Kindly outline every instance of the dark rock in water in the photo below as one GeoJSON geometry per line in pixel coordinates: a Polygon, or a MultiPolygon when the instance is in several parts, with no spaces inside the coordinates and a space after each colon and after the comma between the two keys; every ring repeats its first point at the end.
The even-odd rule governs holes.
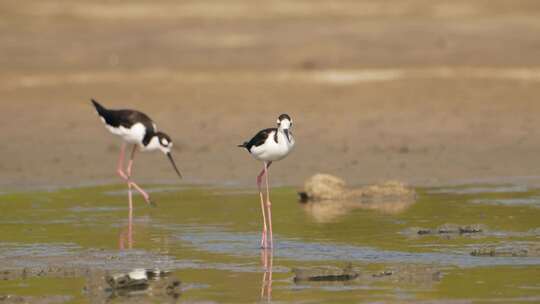
{"type": "Polygon", "coordinates": [[[479,233],[484,231],[480,225],[473,225],[471,226],[463,226],[459,227],[459,232],[460,234],[475,233],[479,233]]]}
{"type": "Polygon", "coordinates": [[[417,232],[417,234],[422,235],[433,234],[432,230],[430,229],[419,229],[417,232]]]}
{"type": "Polygon", "coordinates": [[[487,247],[475,249],[471,252],[471,256],[486,257],[529,257],[529,250],[524,248],[503,248],[487,247]]]}
{"type": "Polygon", "coordinates": [[[435,265],[399,263],[393,265],[389,265],[385,268],[375,272],[369,271],[362,271],[357,268],[353,269],[352,265],[348,265],[343,269],[336,267],[320,267],[297,269],[293,269],[295,275],[294,279],[295,283],[304,284],[359,284],[370,284],[380,282],[392,282],[398,284],[413,284],[416,286],[431,286],[436,283],[442,281],[443,273],[439,267],[435,265]]]}
{"type": "Polygon", "coordinates": [[[305,192],[298,192],[300,202],[303,203],[307,203],[309,201],[309,197],[307,193],[305,192]]]}
{"type": "Polygon", "coordinates": [[[337,275],[328,275],[314,276],[309,278],[308,280],[311,281],[347,281],[355,279],[359,275],[355,274],[341,274],[337,275]]]}
{"type": "Polygon", "coordinates": [[[459,229],[456,225],[452,225],[446,224],[437,228],[436,233],[441,234],[454,234],[459,233],[459,229]]]}
{"type": "Polygon", "coordinates": [[[475,224],[477,225],[470,225],[460,226],[452,224],[444,224],[435,229],[418,228],[417,233],[419,235],[430,235],[461,234],[471,234],[480,233],[484,231],[481,225],[475,224]]]}
{"type": "Polygon", "coordinates": [[[127,273],[123,273],[110,275],[106,276],[106,281],[113,290],[126,289],[139,290],[148,288],[149,282],[149,278],[146,269],[137,269],[127,273]]]}
{"type": "Polygon", "coordinates": [[[378,273],[373,274],[372,277],[377,278],[385,277],[386,276],[390,276],[394,274],[395,273],[391,270],[386,270],[382,271],[378,273]]]}
{"type": "Polygon", "coordinates": [[[324,282],[348,281],[356,279],[360,275],[352,269],[352,265],[348,265],[348,266],[342,269],[331,267],[325,267],[305,269],[293,269],[295,274],[294,281],[297,282],[303,281],[324,282]]]}

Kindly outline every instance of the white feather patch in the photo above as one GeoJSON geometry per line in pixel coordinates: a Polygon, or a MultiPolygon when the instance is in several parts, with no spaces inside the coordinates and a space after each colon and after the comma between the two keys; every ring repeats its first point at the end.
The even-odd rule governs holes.
{"type": "Polygon", "coordinates": [[[123,138],[126,142],[134,144],[138,144],[142,143],[142,141],[146,132],[146,129],[142,123],[136,123],[130,128],[126,128],[122,126],[117,127],[117,128],[106,125],[106,127],[110,132],[123,138]]]}

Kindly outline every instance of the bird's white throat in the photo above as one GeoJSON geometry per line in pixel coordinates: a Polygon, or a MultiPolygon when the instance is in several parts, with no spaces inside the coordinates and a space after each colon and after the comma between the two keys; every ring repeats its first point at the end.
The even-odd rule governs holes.
{"type": "Polygon", "coordinates": [[[162,146],[162,145],[158,136],[154,135],[146,146],[141,146],[142,151],[149,151],[160,150],[164,153],[166,153],[170,152],[170,147],[172,147],[172,143],[167,143],[169,146],[169,148],[162,146]]]}

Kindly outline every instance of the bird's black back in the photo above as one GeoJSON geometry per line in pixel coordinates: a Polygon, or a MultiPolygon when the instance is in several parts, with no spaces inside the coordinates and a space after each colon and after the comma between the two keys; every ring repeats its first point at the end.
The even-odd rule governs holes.
{"type": "Polygon", "coordinates": [[[274,139],[277,144],[277,128],[270,128],[259,131],[250,141],[249,141],[242,143],[244,144],[239,145],[239,147],[243,147],[250,151],[253,146],[257,147],[265,143],[270,134],[274,131],[275,131],[274,135],[274,139]]]}
{"type": "Polygon", "coordinates": [[[116,110],[107,109],[97,102],[96,100],[92,99],[93,104],[100,117],[102,117],[107,125],[117,128],[121,126],[127,128],[131,128],[134,124],[139,123],[143,124],[146,130],[145,136],[143,140],[143,144],[147,145],[151,138],[157,130],[154,128],[154,124],[152,120],[145,114],[139,111],[126,109],[116,110]]]}

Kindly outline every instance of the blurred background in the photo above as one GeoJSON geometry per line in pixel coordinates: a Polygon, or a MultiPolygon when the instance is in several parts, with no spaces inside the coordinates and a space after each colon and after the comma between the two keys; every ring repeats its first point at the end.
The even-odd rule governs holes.
{"type": "MultiPolygon", "coordinates": [[[[261,165],[235,145],[249,139],[260,129],[274,126],[278,114],[289,113],[295,122],[296,151],[270,170],[272,184],[298,185],[315,172],[325,172],[344,177],[352,185],[394,178],[417,185],[435,185],[509,178],[537,179],[539,154],[540,72],[540,2],[533,0],[404,0],[372,1],[281,0],[273,1],[229,0],[166,1],[0,0],[0,98],[2,117],[0,124],[0,189],[91,184],[116,181],[115,170],[120,141],[105,130],[88,101],[95,98],[110,108],[135,108],[148,114],[174,139],[176,159],[188,183],[252,186],[261,165]]],[[[136,181],[156,183],[178,182],[166,159],[158,153],[139,154],[134,171],[136,181]]]]}

